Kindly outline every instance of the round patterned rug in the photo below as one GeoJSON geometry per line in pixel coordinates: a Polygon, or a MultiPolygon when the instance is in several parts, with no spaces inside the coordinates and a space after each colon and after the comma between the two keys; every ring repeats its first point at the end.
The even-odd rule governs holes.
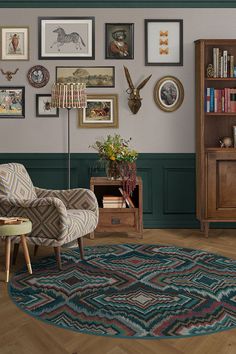
{"type": "Polygon", "coordinates": [[[86,247],[85,252],[86,260],[81,261],[78,249],[71,249],[62,254],[63,268],[62,272],[58,270],[54,256],[41,259],[33,265],[33,275],[29,275],[26,269],[14,275],[9,284],[9,291],[11,299],[23,310],[27,313],[50,324],[64,328],[89,334],[104,335],[118,337],[152,339],[180,337],[208,334],[236,327],[236,261],[203,251],[172,246],[152,245],[122,244],[124,245],[113,245],[86,247]]]}

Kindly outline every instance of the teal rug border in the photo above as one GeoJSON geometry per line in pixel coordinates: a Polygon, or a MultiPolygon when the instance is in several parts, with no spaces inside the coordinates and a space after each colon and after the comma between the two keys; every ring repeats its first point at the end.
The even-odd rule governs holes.
{"type": "MultiPolygon", "coordinates": [[[[55,324],[34,315],[28,311],[22,308],[17,302],[13,300],[12,295],[10,290],[11,278],[7,286],[8,293],[11,300],[16,306],[18,308],[23,312],[31,317],[36,319],[49,325],[69,331],[84,334],[96,336],[101,337],[107,337],[116,339],[150,340],[174,339],[178,339],[196,337],[205,336],[214,334],[235,329],[236,325],[230,328],[226,328],[211,332],[207,333],[192,335],[174,336],[168,337],[170,336],[154,337],[143,337],[115,335],[100,334],[92,333],[88,331],[84,331],[75,329],[66,328],[61,325],[55,324]]],[[[236,260],[224,256],[220,254],[216,253],[209,252],[202,249],[196,249],[192,248],[166,244],[147,244],[143,244],[151,246],[153,245],[167,247],[173,247],[186,249],[203,251],[209,254],[222,257],[229,260],[236,261],[236,260]]],[[[131,243],[127,243],[129,244],[123,243],[125,244],[114,244],[94,245],[97,246],[107,247],[111,246],[130,245],[143,245],[142,244],[131,243]]],[[[86,249],[95,247],[93,246],[87,246],[83,248],[86,256],[86,249]]],[[[25,265],[20,271],[27,271],[27,267],[25,265]]],[[[55,256],[49,256],[41,258],[44,259],[51,258],[55,256]]],[[[32,270],[34,265],[38,262],[32,263],[32,270]]],[[[63,258],[63,252],[62,255],[63,258]]],[[[78,249],[80,248],[75,248],[78,249]]]]}

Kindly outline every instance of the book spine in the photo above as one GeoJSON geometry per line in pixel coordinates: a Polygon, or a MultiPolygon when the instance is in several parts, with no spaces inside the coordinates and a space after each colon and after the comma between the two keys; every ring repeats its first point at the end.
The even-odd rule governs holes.
{"type": "Polygon", "coordinates": [[[236,148],[236,126],[233,126],[233,136],[234,148],[236,148]]]}
{"type": "Polygon", "coordinates": [[[214,88],[210,88],[210,112],[214,112],[214,88]]]}
{"type": "Polygon", "coordinates": [[[216,78],[217,77],[216,62],[216,48],[213,48],[213,65],[214,73],[213,77],[216,78]]]}
{"type": "Polygon", "coordinates": [[[217,113],[218,111],[218,91],[216,88],[214,91],[214,112],[217,113]]]}
{"type": "Polygon", "coordinates": [[[223,63],[224,73],[223,77],[226,78],[227,78],[227,50],[224,50],[223,53],[223,63]]]}
{"type": "Polygon", "coordinates": [[[206,91],[206,111],[207,113],[210,112],[210,88],[207,88],[206,91]]]}
{"type": "Polygon", "coordinates": [[[230,98],[231,90],[230,88],[226,89],[228,90],[228,112],[231,112],[230,98]]]}
{"type": "Polygon", "coordinates": [[[230,57],[230,77],[233,78],[234,76],[234,57],[232,54],[230,57]]]}
{"type": "Polygon", "coordinates": [[[221,92],[221,112],[225,112],[225,100],[224,89],[222,89],[221,92]]]}

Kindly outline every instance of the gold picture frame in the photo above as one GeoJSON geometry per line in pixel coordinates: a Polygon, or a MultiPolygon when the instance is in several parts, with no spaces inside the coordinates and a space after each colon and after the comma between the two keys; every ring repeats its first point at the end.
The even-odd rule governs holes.
{"type": "Polygon", "coordinates": [[[118,94],[101,94],[99,95],[96,94],[92,95],[87,95],[87,108],[79,109],[78,111],[79,123],[79,127],[84,128],[118,128],[118,94]]]}
{"type": "Polygon", "coordinates": [[[166,112],[172,112],[177,110],[181,105],[184,99],[184,89],[182,84],[179,79],[173,76],[166,76],[158,80],[154,88],[154,100],[158,107],[162,110],[166,112]]]}

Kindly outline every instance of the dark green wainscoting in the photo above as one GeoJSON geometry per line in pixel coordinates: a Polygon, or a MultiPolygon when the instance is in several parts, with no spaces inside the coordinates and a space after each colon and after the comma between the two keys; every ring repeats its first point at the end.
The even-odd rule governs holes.
{"type": "MultiPolygon", "coordinates": [[[[197,228],[199,225],[195,217],[195,154],[147,154],[140,154],[137,164],[138,174],[143,178],[143,188],[144,228],[197,228]]],[[[0,154],[0,163],[17,162],[24,164],[28,171],[32,179],[35,186],[46,188],[59,189],[64,189],[67,185],[67,158],[66,154],[33,154],[29,153],[23,154],[0,154]]],[[[71,187],[89,187],[89,181],[91,176],[100,176],[104,175],[104,169],[97,164],[97,154],[87,153],[71,155],[71,187]]]]}

